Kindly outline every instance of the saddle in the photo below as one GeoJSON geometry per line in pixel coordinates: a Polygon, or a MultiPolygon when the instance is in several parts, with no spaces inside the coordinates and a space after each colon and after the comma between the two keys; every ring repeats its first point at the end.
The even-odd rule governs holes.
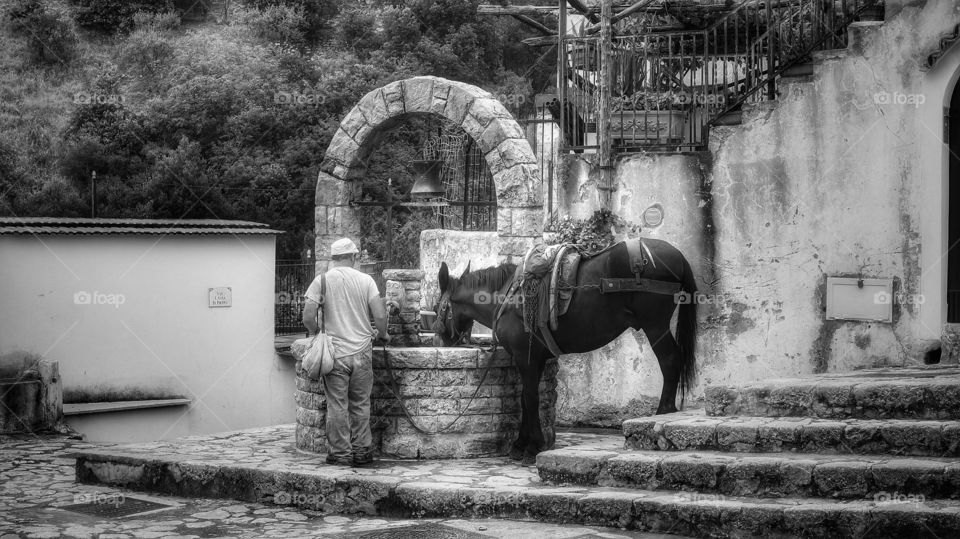
{"type": "MultiPolygon", "coordinates": [[[[584,257],[575,245],[567,243],[556,245],[537,245],[528,250],[521,264],[517,267],[514,280],[494,320],[494,335],[496,331],[496,323],[508,303],[517,303],[513,296],[518,296],[525,330],[534,335],[539,334],[544,345],[554,354],[559,356],[562,352],[553,337],[552,332],[557,330],[559,317],[566,313],[570,305],[576,285],[579,266],[582,260],[592,258],[613,249],[618,243],[600,252],[584,257]]],[[[641,238],[625,240],[633,278],[600,278],[600,293],[633,292],[650,292],[662,294],[674,294],[680,290],[680,284],[641,278],[648,265],[657,267],[652,254],[641,238]]]]}

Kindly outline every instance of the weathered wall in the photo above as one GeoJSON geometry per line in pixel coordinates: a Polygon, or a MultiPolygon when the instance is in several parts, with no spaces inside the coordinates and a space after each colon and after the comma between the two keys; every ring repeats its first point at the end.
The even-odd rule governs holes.
{"type": "MultiPolygon", "coordinates": [[[[960,6],[952,2],[894,2],[883,25],[860,24],[851,29],[850,48],[817,55],[812,78],[784,79],[777,102],[745,107],[743,125],[713,128],[708,156],[636,156],[617,162],[614,208],[621,216],[639,223],[642,211],[654,201],[664,205],[665,221],[660,227],[644,230],[643,235],[673,241],[690,259],[709,302],[701,305],[699,350],[700,384],[731,382],[918,362],[940,328],[930,329],[919,318],[922,309],[939,309],[940,298],[919,297],[922,272],[920,224],[932,198],[921,193],[920,164],[921,142],[932,128],[918,122],[924,75],[920,62],[938,46],[938,39],[960,22],[960,6]],[[894,306],[893,324],[824,321],[826,276],[891,277],[909,302],[894,306]]],[[[559,418],[574,422],[598,423],[602,410],[632,409],[658,395],[660,378],[655,359],[643,340],[626,335],[601,351],[561,358],[559,418]]],[[[570,215],[583,218],[597,208],[595,167],[583,160],[567,166],[564,205],[570,215]]]]}
{"type": "Polygon", "coordinates": [[[0,356],[22,352],[59,362],[64,398],[68,402],[185,397],[193,399],[191,406],[69,417],[67,423],[93,440],[138,441],[239,429],[293,421],[294,362],[275,356],[273,345],[275,239],[271,236],[84,236],[51,236],[3,235],[0,244],[0,305],[17,307],[0,310],[0,356]],[[208,308],[208,287],[232,286],[233,307],[208,308]]]}

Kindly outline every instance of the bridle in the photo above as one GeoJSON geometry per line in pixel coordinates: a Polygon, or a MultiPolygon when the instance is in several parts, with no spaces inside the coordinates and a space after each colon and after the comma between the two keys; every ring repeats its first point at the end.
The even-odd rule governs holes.
{"type": "Polygon", "coordinates": [[[471,335],[472,323],[463,331],[459,330],[454,322],[454,318],[450,299],[449,292],[444,292],[437,307],[437,320],[443,324],[446,330],[450,335],[453,343],[458,344],[462,342],[465,336],[471,335]]]}

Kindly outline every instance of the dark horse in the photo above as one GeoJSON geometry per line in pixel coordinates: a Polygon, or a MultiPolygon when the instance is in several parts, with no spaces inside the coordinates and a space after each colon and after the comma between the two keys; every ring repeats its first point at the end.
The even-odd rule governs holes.
{"type": "MultiPolygon", "coordinates": [[[[697,328],[694,275],[688,262],[678,250],[669,243],[653,239],[643,239],[652,261],[644,269],[643,278],[679,284],[681,292],[676,295],[643,291],[633,292],[600,293],[600,278],[633,278],[627,246],[622,242],[595,255],[582,259],[568,312],[558,318],[554,339],[563,353],[589,352],[609,343],[629,328],[644,331],[658,360],[664,381],[657,414],[675,412],[678,389],[682,399],[695,378],[694,355],[697,328]],[[675,338],[671,331],[671,317],[680,303],[675,338]]],[[[505,264],[470,272],[469,265],[459,279],[451,276],[444,262],[439,271],[440,300],[436,308],[437,318],[433,328],[445,346],[454,346],[468,336],[474,320],[495,329],[497,342],[512,356],[522,381],[521,423],[518,436],[510,452],[512,458],[532,462],[538,452],[546,449],[539,416],[539,382],[547,360],[554,356],[540,338],[525,331],[520,307],[511,301],[494,326],[494,317],[515,276],[516,264],[505,264]]]]}

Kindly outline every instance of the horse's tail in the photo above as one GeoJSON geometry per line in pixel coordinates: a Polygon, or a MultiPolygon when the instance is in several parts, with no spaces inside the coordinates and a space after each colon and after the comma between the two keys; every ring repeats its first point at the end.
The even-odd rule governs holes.
{"type": "Polygon", "coordinates": [[[695,295],[697,289],[694,274],[688,261],[683,257],[683,273],[681,287],[688,301],[679,304],[676,335],[679,348],[680,361],[679,366],[680,374],[679,391],[681,395],[681,407],[684,402],[686,393],[696,380],[695,357],[695,351],[697,339],[697,301],[695,295]]]}

